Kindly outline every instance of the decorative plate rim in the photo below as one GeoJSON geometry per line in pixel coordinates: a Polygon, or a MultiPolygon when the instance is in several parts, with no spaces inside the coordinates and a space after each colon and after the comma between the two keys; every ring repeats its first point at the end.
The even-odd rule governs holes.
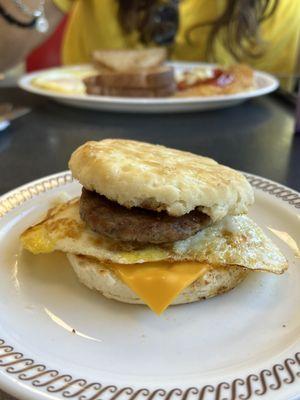
{"type": "MultiPolygon", "coordinates": [[[[48,394],[57,394],[61,397],[82,400],[101,400],[103,396],[107,400],[197,400],[205,400],[213,398],[217,400],[246,400],[257,396],[261,397],[279,390],[300,380],[300,351],[266,369],[249,374],[245,377],[238,377],[228,381],[223,381],[215,385],[208,384],[197,387],[191,387],[184,389],[177,387],[170,389],[158,388],[154,390],[146,387],[134,388],[129,386],[119,387],[115,384],[105,386],[98,382],[89,382],[83,378],[74,378],[69,374],[64,374],[55,369],[51,369],[27,357],[0,338],[0,371],[12,377],[20,383],[26,383],[35,388],[40,388],[44,390],[35,394],[42,397],[48,394]]],[[[0,220],[8,213],[32,198],[50,190],[74,182],[70,171],[64,171],[28,183],[0,196],[0,220]]],[[[248,173],[244,173],[253,187],[269,194],[292,206],[296,209],[300,209],[300,193],[276,182],[248,173]]]]}

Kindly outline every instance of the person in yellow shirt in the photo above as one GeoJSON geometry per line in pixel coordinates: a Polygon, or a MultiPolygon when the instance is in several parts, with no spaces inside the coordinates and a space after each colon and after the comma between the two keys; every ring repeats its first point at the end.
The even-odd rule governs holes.
{"type": "MultiPolygon", "coordinates": [[[[89,62],[94,49],[111,49],[138,48],[158,46],[167,46],[171,60],[204,61],[215,61],[224,64],[240,61],[250,64],[255,68],[268,71],[281,76],[294,74],[299,65],[300,7],[300,0],[143,0],[49,0],[41,1],[45,6],[45,13],[50,25],[49,34],[55,27],[64,13],[70,13],[63,41],[62,59],[64,64],[73,64],[89,62]]],[[[25,29],[5,23],[0,14],[0,51],[7,56],[11,64],[42,40],[43,35],[39,33],[24,33],[25,29]],[[5,41],[15,43],[3,51],[5,41]],[[20,42],[25,43],[24,48],[16,54],[15,48],[21,49],[20,42]],[[6,34],[10,29],[10,35],[6,34]]],[[[8,13],[19,12],[19,19],[22,10],[10,3],[38,4],[40,0],[0,0],[3,9],[8,13]]],[[[9,62],[0,61],[0,69],[9,62]]]]}

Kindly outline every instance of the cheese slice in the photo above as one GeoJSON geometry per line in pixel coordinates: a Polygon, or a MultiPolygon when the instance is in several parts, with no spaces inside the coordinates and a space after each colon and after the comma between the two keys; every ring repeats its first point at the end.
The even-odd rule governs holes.
{"type": "Polygon", "coordinates": [[[151,262],[142,264],[113,264],[109,266],[121,280],[129,287],[157,314],[161,314],[183,290],[196,280],[205,274],[210,267],[208,264],[195,262],[177,262],[173,263],[163,262],[151,262]]]}

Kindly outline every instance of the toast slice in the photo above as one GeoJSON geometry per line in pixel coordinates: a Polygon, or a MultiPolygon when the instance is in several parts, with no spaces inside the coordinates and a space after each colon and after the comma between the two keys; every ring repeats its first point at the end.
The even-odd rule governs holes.
{"type": "Polygon", "coordinates": [[[111,71],[118,72],[131,71],[148,68],[155,68],[159,66],[166,61],[167,55],[166,49],[162,48],[148,48],[150,49],[128,50],[98,50],[93,52],[92,57],[95,67],[103,70],[103,68],[111,71]]]}
{"type": "Polygon", "coordinates": [[[140,98],[144,97],[149,98],[155,98],[172,96],[176,90],[176,85],[175,83],[168,86],[161,87],[157,88],[121,88],[105,87],[94,85],[86,85],[86,93],[92,95],[106,96],[121,97],[135,97],[140,98]]]}
{"type": "Polygon", "coordinates": [[[124,89],[127,88],[152,89],[169,86],[174,84],[175,80],[174,71],[172,67],[168,66],[161,66],[156,68],[150,69],[145,69],[137,71],[123,72],[118,73],[114,72],[102,72],[98,75],[86,78],[85,81],[86,85],[94,85],[109,88],[120,88],[124,89]]]}

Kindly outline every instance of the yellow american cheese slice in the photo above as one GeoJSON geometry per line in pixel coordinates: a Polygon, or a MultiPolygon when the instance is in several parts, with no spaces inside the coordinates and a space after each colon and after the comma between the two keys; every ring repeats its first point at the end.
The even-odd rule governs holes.
{"type": "Polygon", "coordinates": [[[121,280],[129,287],[157,314],[161,314],[183,290],[196,280],[205,274],[209,268],[209,264],[194,262],[177,262],[173,263],[163,262],[151,262],[142,264],[112,264],[110,267],[121,280]]]}

